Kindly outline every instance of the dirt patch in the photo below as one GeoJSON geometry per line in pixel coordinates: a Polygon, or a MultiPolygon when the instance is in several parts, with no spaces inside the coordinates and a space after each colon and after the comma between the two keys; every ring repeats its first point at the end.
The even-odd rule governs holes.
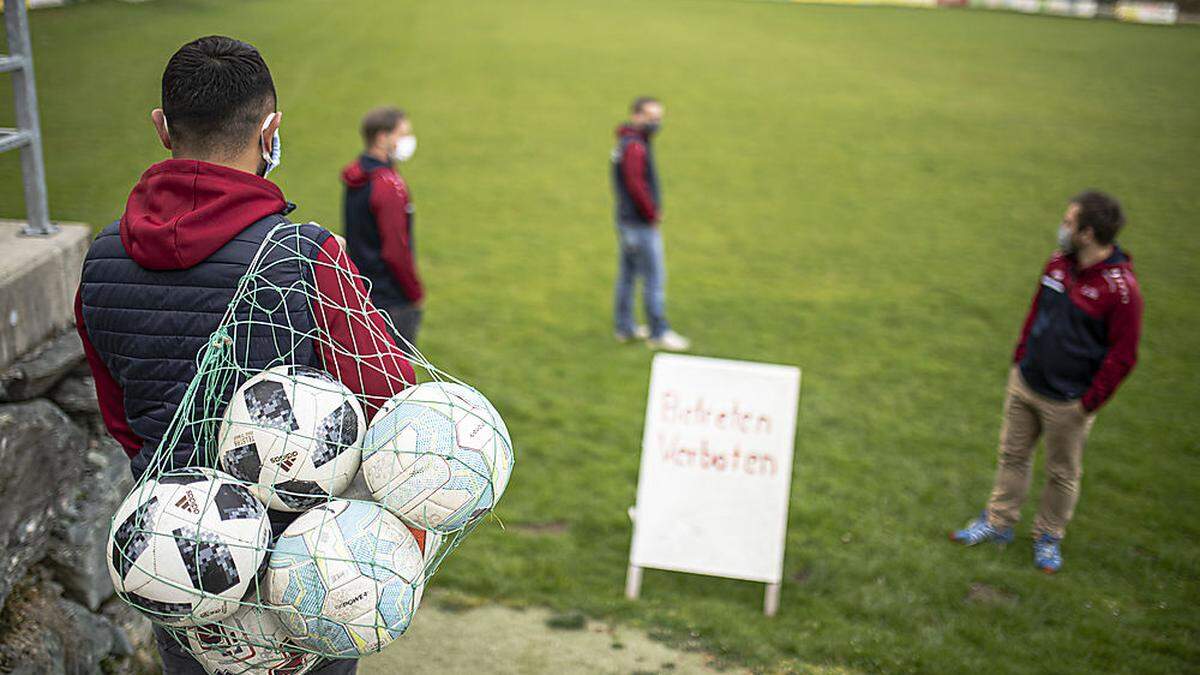
{"type": "Polygon", "coordinates": [[[1019,597],[1013,592],[978,582],[971,584],[964,600],[969,603],[990,605],[1013,606],[1018,603],[1019,597]]]}
{"type": "Polygon", "coordinates": [[[578,612],[556,613],[541,608],[519,609],[488,605],[465,609],[456,601],[454,611],[443,607],[438,593],[429,593],[407,634],[383,653],[361,660],[359,672],[365,675],[383,675],[401,672],[411,675],[476,672],[504,674],[552,673],[559,675],[578,673],[607,673],[627,675],[631,673],[749,673],[744,670],[714,667],[715,658],[701,651],[679,651],[648,638],[644,632],[588,619],[578,612]],[[572,626],[550,627],[557,621],[565,622],[568,617],[572,626]]]}

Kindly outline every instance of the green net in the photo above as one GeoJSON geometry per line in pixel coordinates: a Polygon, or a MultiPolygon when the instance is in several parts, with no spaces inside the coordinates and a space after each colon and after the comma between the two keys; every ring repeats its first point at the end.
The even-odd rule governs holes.
{"type": "Polygon", "coordinates": [[[355,658],[383,649],[409,627],[428,583],[444,560],[492,510],[507,484],[515,458],[506,427],[492,404],[480,392],[440,371],[395,332],[388,317],[367,302],[368,282],[352,273],[344,252],[328,253],[321,245],[325,235],[317,226],[285,223],[272,229],[244,274],[218,327],[196,358],[197,369],[149,466],[111,521],[109,569],[120,597],[157,622],[211,673],[303,673],[328,658],[355,658]]]}

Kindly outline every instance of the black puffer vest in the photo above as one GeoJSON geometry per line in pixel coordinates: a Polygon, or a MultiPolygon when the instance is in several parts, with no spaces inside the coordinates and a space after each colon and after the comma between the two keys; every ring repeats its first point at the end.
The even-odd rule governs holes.
{"type": "Polygon", "coordinates": [[[645,179],[652,198],[656,205],[661,205],[661,197],[659,183],[652,142],[640,136],[632,134],[621,134],[612,153],[612,164],[611,171],[613,187],[615,195],[615,215],[617,222],[624,224],[651,225],[639,211],[623,177],[623,163],[627,146],[633,143],[642,143],[645,148],[645,179]]]}
{"type": "MultiPolygon", "coordinates": [[[[239,300],[230,333],[232,362],[251,372],[286,363],[319,366],[319,358],[309,337],[316,329],[308,295],[303,290],[313,288],[312,269],[304,260],[314,260],[320,247],[330,234],[315,224],[291,224],[283,214],[275,214],[251,224],[198,265],[186,269],[148,270],[130,258],[121,240],[118,222],[106,227],[95,240],[84,263],[80,291],[84,323],[91,342],[115,379],[123,387],[125,412],[132,431],[145,441],[131,465],[135,477],[148,468],[197,370],[198,362],[228,310],[240,281],[261,247],[264,253],[258,266],[264,282],[253,286],[250,297],[239,300]]],[[[196,426],[181,426],[171,450],[170,466],[196,465],[215,455],[216,448],[196,448],[196,426]]],[[[197,395],[193,418],[219,418],[238,378],[229,377],[220,397],[197,395]]]]}

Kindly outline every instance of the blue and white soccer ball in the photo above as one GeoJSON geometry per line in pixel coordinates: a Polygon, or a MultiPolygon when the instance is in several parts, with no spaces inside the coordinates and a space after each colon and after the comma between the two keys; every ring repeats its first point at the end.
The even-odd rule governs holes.
{"type": "Polygon", "coordinates": [[[357,399],[349,389],[325,372],[306,366],[282,365],[256,374],[237,389],[225,412],[218,434],[220,465],[232,475],[251,484],[258,497],[274,511],[301,512],[345,490],[359,469],[361,454],[359,443],[365,428],[365,416],[357,399]]]}
{"type": "Polygon", "coordinates": [[[424,558],[415,536],[397,519],[378,504],[332,499],[299,516],[281,535],[271,556],[268,567],[266,600],[298,645],[329,656],[356,657],[380,650],[408,629],[418,603],[416,591],[423,580],[424,558]]]}
{"type": "Polygon", "coordinates": [[[215,622],[234,613],[266,559],[271,533],[266,509],[247,487],[227,474],[209,468],[186,468],[165,473],[136,486],[116,511],[107,546],[107,560],[114,587],[130,603],[154,621],[173,626],[200,625],[215,622]]]}
{"type": "Polygon", "coordinates": [[[493,509],[506,488],[514,463],[512,444],[505,424],[492,404],[477,390],[457,383],[429,382],[406,389],[388,400],[375,416],[363,439],[363,473],[368,487],[377,501],[412,526],[441,533],[459,531],[476,522],[493,509]]]}
{"type": "Polygon", "coordinates": [[[246,604],[233,614],[217,623],[184,629],[183,638],[189,651],[208,673],[224,675],[301,675],[309,671],[321,659],[318,655],[298,648],[273,612],[253,604],[246,604]]]}

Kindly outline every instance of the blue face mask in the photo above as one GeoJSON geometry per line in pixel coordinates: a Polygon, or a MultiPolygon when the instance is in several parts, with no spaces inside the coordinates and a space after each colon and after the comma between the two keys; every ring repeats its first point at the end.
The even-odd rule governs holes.
{"type": "MultiPolygon", "coordinates": [[[[261,153],[265,165],[261,175],[265,178],[270,173],[281,164],[281,141],[278,129],[273,134],[271,151],[268,153],[264,146],[261,153]]],[[[273,113],[265,119],[262,129],[266,130],[273,118],[277,113],[273,113]]]]}

